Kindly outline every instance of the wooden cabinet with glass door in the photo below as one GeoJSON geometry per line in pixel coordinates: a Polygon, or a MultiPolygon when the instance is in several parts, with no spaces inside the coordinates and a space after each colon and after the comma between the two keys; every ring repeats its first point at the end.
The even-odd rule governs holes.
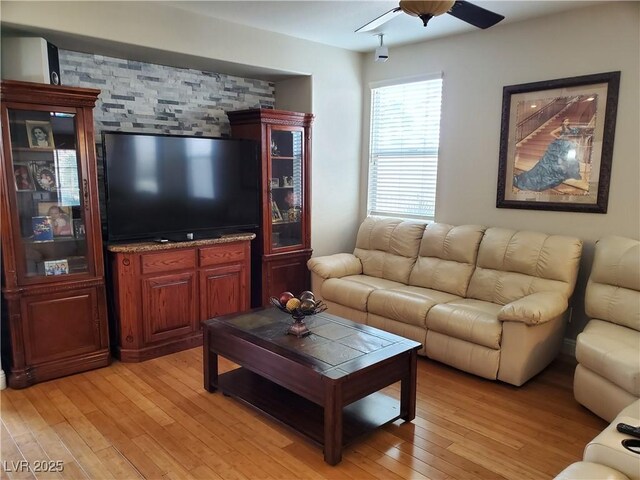
{"type": "Polygon", "coordinates": [[[9,385],[15,388],[109,364],[108,334],[103,262],[100,229],[92,110],[100,90],[55,86],[23,82],[5,81],[1,86],[2,149],[1,194],[3,276],[2,294],[6,307],[3,312],[3,367],[10,367],[9,385]]]}
{"type": "Polygon", "coordinates": [[[305,263],[311,256],[310,236],[311,130],[313,114],[264,109],[251,109],[242,111],[228,112],[233,137],[257,140],[261,143],[262,223],[256,240],[258,248],[253,248],[254,257],[252,263],[252,306],[269,305],[269,298],[287,290],[297,294],[310,288],[309,273],[305,263]]]}

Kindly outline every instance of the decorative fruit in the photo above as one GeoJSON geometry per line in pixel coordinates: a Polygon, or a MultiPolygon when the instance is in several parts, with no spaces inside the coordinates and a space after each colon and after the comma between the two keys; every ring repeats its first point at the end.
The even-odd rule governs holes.
{"type": "Polygon", "coordinates": [[[303,291],[299,296],[300,300],[303,300],[308,299],[315,300],[315,296],[314,296],[313,292],[309,291],[303,291]]]}
{"type": "Polygon", "coordinates": [[[295,298],[291,298],[286,302],[286,306],[287,310],[291,312],[300,307],[301,303],[299,299],[294,297],[295,298]]]}
{"type": "Polygon", "coordinates": [[[281,293],[278,298],[280,303],[282,306],[286,306],[287,302],[291,299],[295,297],[294,296],[291,292],[286,291],[282,293],[281,293]]]}
{"type": "Polygon", "coordinates": [[[303,312],[304,313],[313,313],[315,309],[316,305],[316,304],[313,299],[308,298],[301,300],[300,308],[303,312]]]}

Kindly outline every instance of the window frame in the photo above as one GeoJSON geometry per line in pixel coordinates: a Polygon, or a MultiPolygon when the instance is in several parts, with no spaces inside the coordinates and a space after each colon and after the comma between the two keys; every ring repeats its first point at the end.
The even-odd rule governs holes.
{"type": "MultiPolygon", "coordinates": [[[[444,76],[442,72],[431,73],[373,82],[369,82],[369,136],[367,145],[366,162],[365,191],[365,211],[367,215],[380,216],[405,219],[417,219],[427,221],[434,221],[437,207],[437,176],[438,164],[440,160],[440,142],[442,122],[442,109],[444,86],[444,76]],[[375,210],[371,208],[371,186],[372,172],[374,157],[373,147],[374,135],[374,121],[375,117],[374,108],[374,93],[376,89],[387,87],[401,86],[407,84],[432,81],[430,80],[441,80],[440,93],[440,113],[438,125],[438,132],[437,145],[435,153],[435,164],[436,172],[434,178],[436,184],[433,189],[433,215],[429,215],[427,211],[425,215],[415,215],[407,212],[399,213],[383,212],[379,209],[375,210]]],[[[425,152],[425,156],[433,157],[433,155],[425,152]]]]}

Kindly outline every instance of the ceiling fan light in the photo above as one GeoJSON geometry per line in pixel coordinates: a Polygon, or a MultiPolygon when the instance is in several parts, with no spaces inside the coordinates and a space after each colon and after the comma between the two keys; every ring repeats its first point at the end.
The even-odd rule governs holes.
{"type": "Polygon", "coordinates": [[[446,13],[452,8],[456,1],[428,1],[406,0],[401,0],[399,6],[402,11],[410,15],[419,17],[424,15],[437,16],[446,13]]]}

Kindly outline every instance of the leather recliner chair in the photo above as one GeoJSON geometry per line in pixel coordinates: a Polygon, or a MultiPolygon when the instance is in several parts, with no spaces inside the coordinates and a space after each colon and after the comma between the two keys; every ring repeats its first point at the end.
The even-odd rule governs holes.
{"type": "Polygon", "coordinates": [[[610,421],[625,407],[640,398],[640,240],[612,236],[603,238],[596,243],[594,260],[585,295],[585,309],[590,320],[583,332],[578,335],[576,349],[577,366],[574,379],[574,395],[577,401],[605,420],[610,421]]]}

